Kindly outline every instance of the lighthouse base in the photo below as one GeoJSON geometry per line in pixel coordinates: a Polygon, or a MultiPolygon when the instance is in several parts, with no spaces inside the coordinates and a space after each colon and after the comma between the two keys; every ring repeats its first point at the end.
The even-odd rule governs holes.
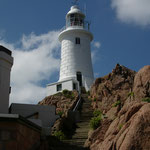
{"type": "Polygon", "coordinates": [[[67,89],[67,90],[71,91],[76,90],[80,93],[80,86],[78,81],[74,79],[67,79],[69,80],[60,81],[55,83],[49,84],[47,86],[47,96],[53,95],[57,93],[62,92],[62,91],[67,89]]]}

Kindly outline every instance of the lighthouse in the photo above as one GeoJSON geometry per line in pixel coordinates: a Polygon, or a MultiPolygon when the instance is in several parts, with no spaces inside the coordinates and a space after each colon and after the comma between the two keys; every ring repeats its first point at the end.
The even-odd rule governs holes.
{"type": "Polygon", "coordinates": [[[88,24],[85,20],[85,14],[81,11],[77,5],[73,5],[67,14],[66,17],[66,24],[65,28],[59,35],[59,40],[61,43],[61,57],[60,74],[58,82],[47,85],[47,96],[50,95],[54,94],[65,89],[70,90],[76,90],[80,91],[81,87],[84,87],[87,92],[90,88],[94,80],[92,64],[91,57],[91,41],[93,40],[93,36],[89,29],[90,29],[89,22],[88,24]]]}

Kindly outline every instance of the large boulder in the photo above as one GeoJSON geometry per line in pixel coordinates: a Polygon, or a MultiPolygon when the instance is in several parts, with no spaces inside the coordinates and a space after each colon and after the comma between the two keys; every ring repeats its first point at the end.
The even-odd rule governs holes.
{"type": "Polygon", "coordinates": [[[150,148],[150,102],[150,86],[150,66],[146,66],[144,67],[136,73],[133,71],[121,65],[117,64],[115,68],[110,74],[104,77],[96,79],[96,80],[91,90],[91,99],[93,100],[92,104],[94,109],[98,109],[102,111],[104,116],[105,116],[102,121],[100,126],[90,134],[85,146],[89,146],[91,150],[149,150],[150,148]],[[146,102],[142,101],[146,100],[146,102]]]}
{"type": "Polygon", "coordinates": [[[140,70],[139,71],[135,76],[133,88],[134,96],[135,94],[135,99],[136,101],[140,101],[144,98],[146,97],[150,97],[150,65],[144,67],[140,70]]]}
{"type": "Polygon", "coordinates": [[[91,150],[149,150],[150,146],[150,104],[146,103],[142,102],[144,103],[129,103],[125,105],[124,106],[118,115],[118,117],[112,122],[104,136],[103,140],[102,142],[101,138],[97,139],[97,141],[91,145],[91,150]]]}

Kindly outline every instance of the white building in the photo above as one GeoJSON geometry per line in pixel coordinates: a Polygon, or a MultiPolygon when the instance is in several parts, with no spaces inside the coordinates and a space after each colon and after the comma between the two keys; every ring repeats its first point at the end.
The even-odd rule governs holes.
{"type": "Polygon", "coordinates": [[[88,91],[94,80],[92,64],[91,57],[91,48],[90,44],[93,39],[93,35],[92,34],[89,30],[89,24],[85,22],[85,17],[86,17],[84,13],[82,13],[78,6],[72,6],[69,12],[67,13],[66,18],[66,26],[65,30],[62,31],[59,36],[59,40],[61,43],[61,58],[60,75],[59,80],[58,82],[47,85],[47,96],[54,94],[65,89],[72,90],[76,89],[76,90],[80,91],[80,86],[84,87],[88,91]]]}
{"type": "Polygon", "coordinates": [[[11,51],[0,45],[0,113],[8,113],[9,102],[10,86],[10,76],[11,68],[13,64],[13,57],[11,55],[11,51]]]}

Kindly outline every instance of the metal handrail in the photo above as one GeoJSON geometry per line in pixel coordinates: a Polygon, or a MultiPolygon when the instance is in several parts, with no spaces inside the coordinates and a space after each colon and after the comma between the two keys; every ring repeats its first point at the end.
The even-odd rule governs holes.
{"type": "Polygon", "coordinates": [[[73,110],[74,113],[77,109],[78,109],[82,99],[80,93],[79,95],[79,99],[76,104],[73,110]]]}

